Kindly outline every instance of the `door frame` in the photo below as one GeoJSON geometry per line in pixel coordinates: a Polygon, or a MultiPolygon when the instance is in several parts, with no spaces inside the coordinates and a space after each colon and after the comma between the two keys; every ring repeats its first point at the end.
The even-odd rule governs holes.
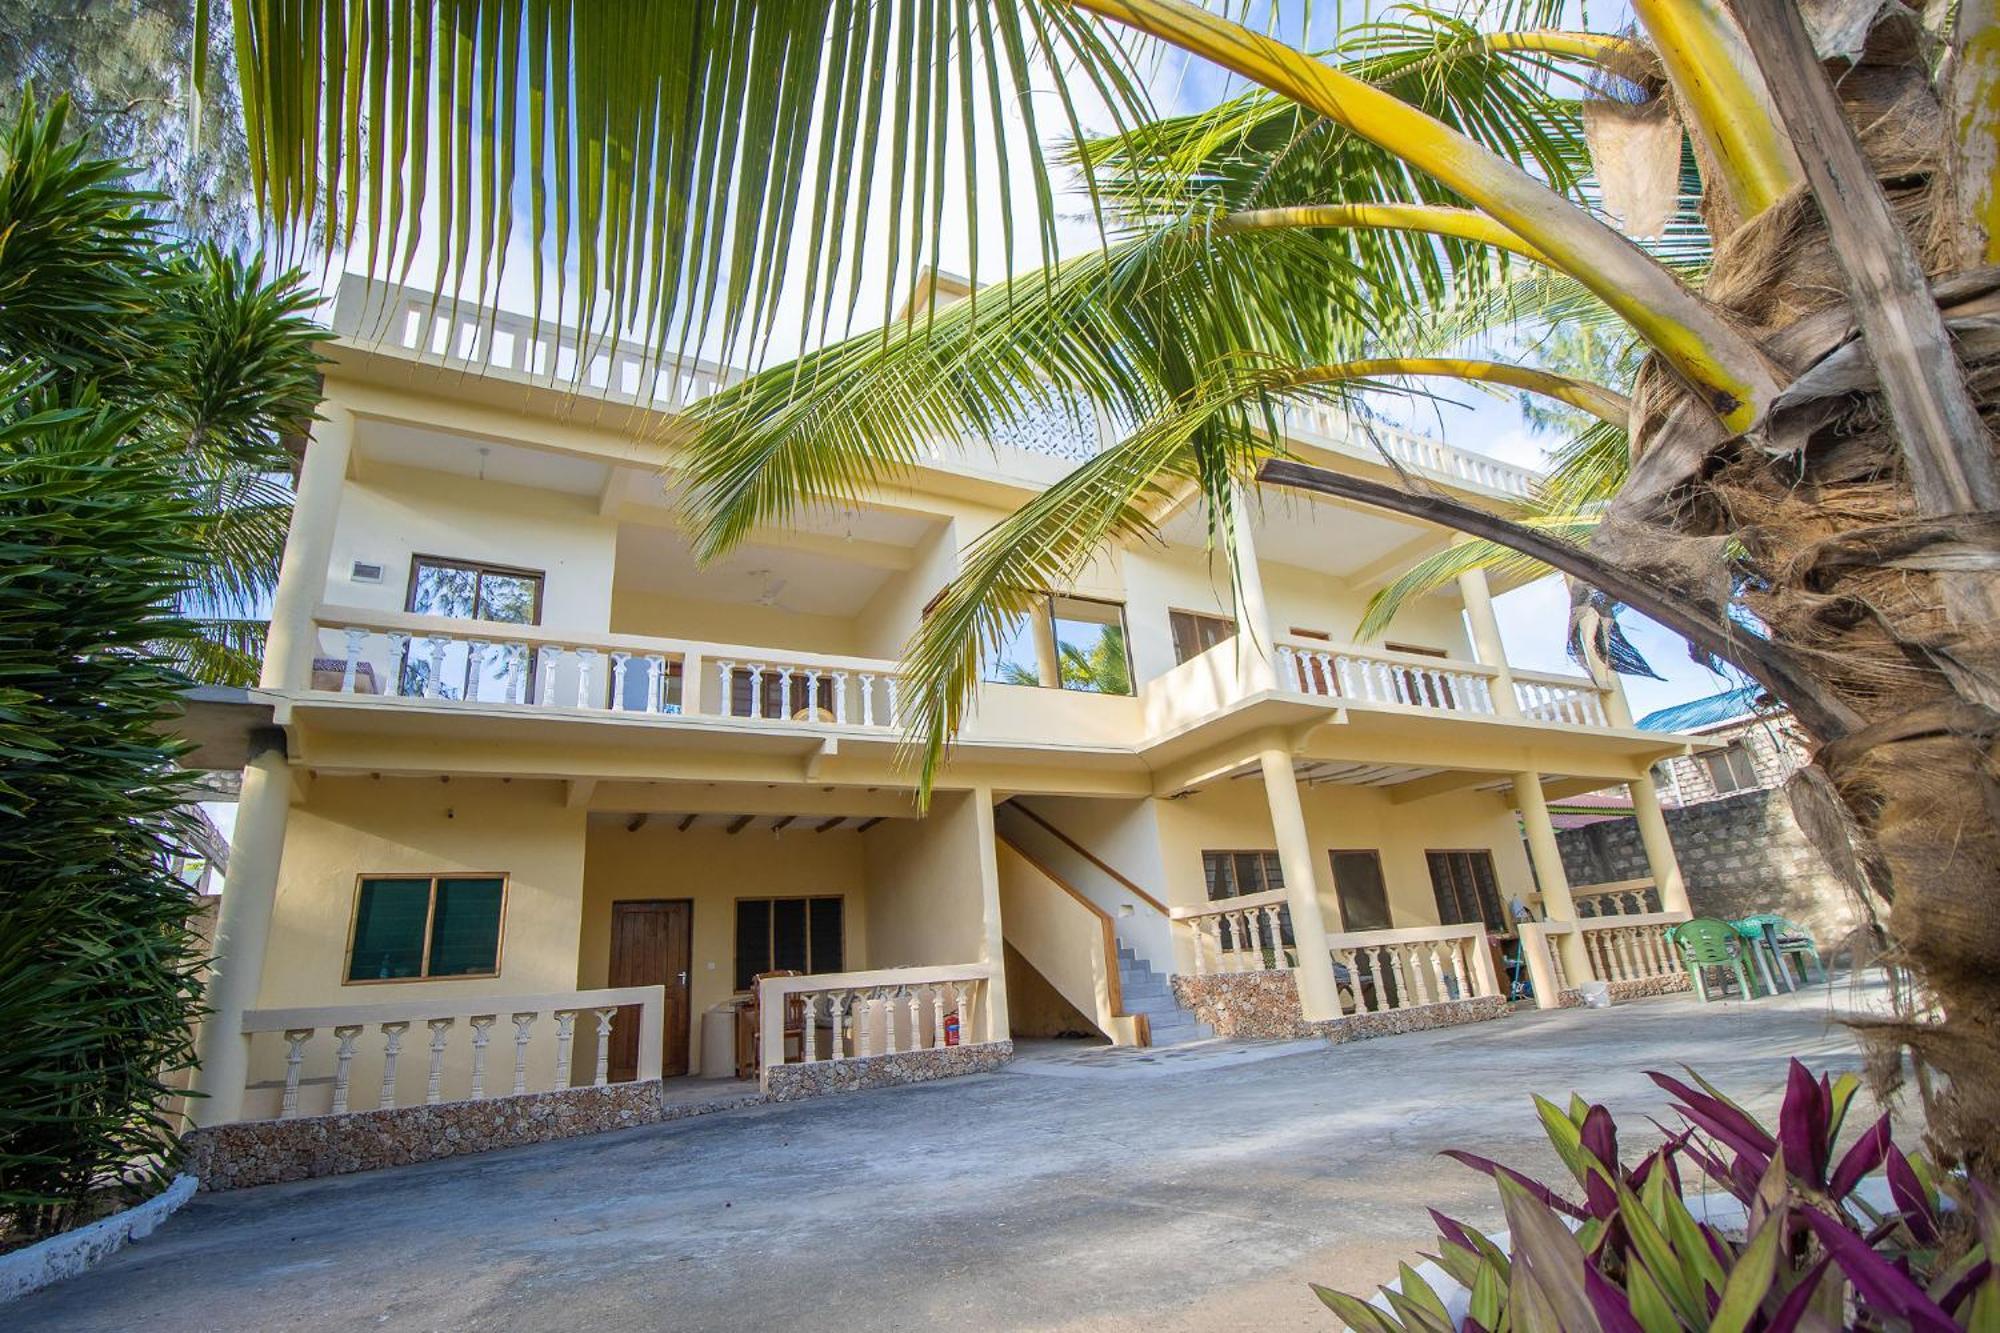
{"type": "MultiPolygon", "coordinates": [[[[619,913],[623,908],[683,908],[681,934],[685,944],[686,971],[680,987],[681,1022],[672,1022],[671,997],[676,988],[668,976],[659,981],[636,984],[660,984],[667,990],[669,1001],[663,1014],[661,1068],[663,1078],[684,1076],[692,1073],[692,1028],[694,1019],[691,998],[694,963],[692,947],[694,901],[690,898],[623,898],[611,900],[608,923],[606,978],[614,986],[619,913]]],[[[621,1009],[620,1020],[637,1025],[636,1008],[628,1018],[621,1009]]]]}

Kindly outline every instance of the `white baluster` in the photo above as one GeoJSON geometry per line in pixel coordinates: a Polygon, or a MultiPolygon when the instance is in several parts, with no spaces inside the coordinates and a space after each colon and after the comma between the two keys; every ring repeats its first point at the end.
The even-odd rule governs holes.
{"type": "Polygon", "coordinates": [[[554,702],[555,679],[557,672],[557,664],[564,650],[556,645],[544,644],[537,649],[538,705],[545,707],[552,706],[554,702]]]}
{"type": "Polygon", "coordinates": [[[943,1049],[945,1045],[945,1029],[944,1018],[945,1010],[944,987],[941,982],[932,988],[933,1012],[933,1049],[943,1049]]]}
{"type": "Polygon", "coordinates": [[[554,1078],[554,1087],[558,1090],[569,1089],[571,1081],[571,1053],[574,1035],[574,1026],[577,1010],[554,1010],[558,1026],[554,1078]]]}
{"type": "Polygon", "coordinates": [[[833,712],[836,723],[845,725],[848,719],[847,710],[847,689],[848,673],[844,671],[836,671],[833,675],[833,712]]]}
{"type": "Polygon", "coordinates": [[[1204,922],[1198,918],[1187,923],[1191,934],[1194,971],[1197,976],[1206,975],[1206,932],[1204,922]]]}
{"type": "Polygon", "coordinates": [[[1280,910],[1275,904],[1264,908],[1266,930],[1274,956],[1274,966],[1279,970],[1287,970],[1288,966],[1284,949],[1280,917],[1280,910]]]}
{"type": "Polygon", "coordinates": [[[472,1100],[482,1099],[484,1095],[484,1079],[491,1031],[497,1020],[497,1014],[471,1016],[473,1058],[469,1095],[472,1100]]]}
{"type": "Polygon", "coordinates": [[[598,650],[588,647],[577,649],[578,669],[575,698],[575,706],[579,708],[589,708],[595,706],[591,691],[591,682],[593,665],[599,655],[598,650]]]}
{"type": "Polygon", "coordinates": [[[359,659],[369,631],[364,628],[350,627],[345,629],[345,657],[340,687],[341,693],[354,694],[359,659]]]}
{"type": "Polygon", "coordinates": [[[1378,978],[1388,975],[1393,976],[1395,999],[1391,1007],[1401,1009],[1409,1007],[1412,997],[1412,989],[1407,978],[1400,951],[1384,946],[1376,950],[1376,974],[1378,978]]]}
{"type": "Polygon", "coordinates": [[[596,1060],[593,1078],[593,1086],[602,1087],[608,1084],[608,1063],[613,1022],[617,1011],[615,1007],[606,1007],[593,1010],[597,1021],[597,1037],[596,1060]]]}
{"type": "Polygon", "coordinates": [[[806,698],[805,713],[808,721],[818,721],[820,703],[819,696],[819,678],[816,673],[808,672],[806,676],[806,698]]]}
{"type": "Polygon", "coordinates": [[[386,693],[391,696],[401,697],[403,693],[403,668],[408,659],[408,646],[412,638],[407,632],[391,631],[385,634],[390,646],[389,669],[386,693]]]}
{"type": "Polygon", "coordinates": [[[844,990],[829,994],[830,1028],[830,1057],[834,1062],[846,1059],[845,1042],[845,1019],[847,1007],[847,994],[844,990]]]}
{"type": "Polygon", "coordinates": [[[383,1023],[380,1029],[385,1037],[384,1062],[379,1104],[379,1109],[392,1109],[396,1104],[396,1093],[397,1065],[402,1039],[409,1027],[408,1021],[383,1023]]]}
{"type": "Polygon", "coordinates": [[[856,1052],[857,1059],[870,1056],[872,1044],[872,1022],[875,1008],[872,993],[864,992],[855,994],[854,1021],[856,1052]]]}
{"type": "Polygon", "coordinates": [[[735,665],[734,661],[721,661],[717,663],[720,680],[720,693],[721,715],[726,716],[733,716],[733,693],[732,684],[735,665]]]}
{"type": "Polygon", "coordinates": [[[866,726],[874,726],[874,684],[876,677],[871,674],[864,673],[859,676],[861,691],[861,725],[866,726]]]}
{"type": "Polygon", "coordinates": [[[816,1026],[818,997],[810,992],[801,996],[803,1004],[802,1061],[808,1064],[814,1063],[817,1058],[816,1026]]]}
{"type": "Polygon", "coordinates": [[[898,690],[899,677],[891,676],[886,678],[886,686],[888,715],[887,726],[894,727],[899,724],[898,690]]]}
{"type": "Polygon", "coordinates": [[[515,1096],[524,1094],[527,1090],[526,1062],[532,1027],[539,1017],[537,1012],[515,1012],[511,1016],[516,1029],[514,1076],[512,1090],[515,1096]]]}
{"type": "Polygon", "coordinates": [[[1335,960],[1347,970],[1349,980],[1348,984],[1354,1001],[1354,1009],[1357,1014],[1368,1012],[1368,1008],[1359,958],[1354,950],[1342,948],[1335,952],[1335,960]]]}
{"type": "Polygon", "coordinates": [[[443,658],[450,641],[445,635],[435,634],[426,639],[431,648],[429,678],[426,683],[424,693],[425,697],[434,699],[443,697],[443,658]]]}
{"type": "Polygon", "coordinates": [[[765,668],[761,662],[754,662],[749,665],[750,685],[750,716],[760,718],[764,717],[763,706],[762,680],[765,668]]]}
{"type": "Polygon", "coordinates": [[[364,1030],[363,1025],[344,1025],[333,1028],[337,1042],[335,1074],[331,1110],[333,1114],[345,1114],[348,1109],[351,1068],[358,1038],[364,1030]]]}
{"type": "Polygon", "coordinates": [[[921,1012],[919,990],[915,987],[911,987],[908,992],[907,1003],[908,1016],[911,1030],[909,1036],[908,1049],[915,1051],[924,1049],[925,1045],[920,1036],[921,1027],[920,1018],[921,1012]]]}
{"type": "Polygon", "coordinates": [[[514,643],[502,646],[502,701],[519,705],[526,701],[529,649],[527,644],[514,643]]]}
{"type": "Polygon", "coordinates": [[[284,1038],[288,1044],[285,1085],[281,1101],[280,1118],[292,1118],[298,1114],[299,1089],[306,1042],[314,1035],[314,1028],[284,1030],[284,1038]]]}
{"type": "Polygon", "coordinates": [[[442,1099],[441,1083],[444,1059],[451,1029],[456,1021],[451,1018],[434,1018],[427,1021],[431,1034],[429,1046],[429,1063],[426,1090],[426,1104],[438,1104],[442,1099]]]}
{"type": "Polygon", "coordinates": [[[1406,971],[1411,981],[1416,1004],[1421,1005],[1432,1002],[1432,996],[1428,982],[1428,950],[1425,944],[1419,942],[1404,946],[1399,952],[1403,955],[1406,971]]]}
{"type": "Polygon", "coordinates": [[[789,719],[793,715],[792,698],[793,672],[788,669],[782,673],[780,680],[779,713],[781,718],[789,719]]]}
{"type": "Polygon", "coordinates": [[[608,708],[612,711],[625,711],[626,688],[628,675],[628,666],[631,654],[623,651],[613,651],[610,655],[612,663],[612,682],[608,708]]]}
{"type": "Polygon", "coordinates": [[[471,639],[467,641],[467,662],[466,685],[463,697],[466,702],[478,702],[485,661],[490,646],[487,640],[471,639]]]}
{"type": "Polygon", "coordinates": [[[889,989],[881,996],[880,1007],[884,1020],[884,1055],[893,1055],[897,1053],[896,1020],[896,994],[893,989],[889,989]]]}
{"type": "Polygon", "coordinates": [[[665,672],[665,657],[659,654],[652,654],[645,657],[647,679],[646,694],[646,710],[650,713],[660,713],[664,711],[663,691],[665,672]]]}

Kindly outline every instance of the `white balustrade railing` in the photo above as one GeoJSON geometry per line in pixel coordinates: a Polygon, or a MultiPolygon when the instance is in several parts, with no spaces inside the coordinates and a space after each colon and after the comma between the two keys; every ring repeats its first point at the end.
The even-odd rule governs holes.
{"type": "Polygon", "coordinates": [[[1677,975],[1684,970],[1677,948],[1667,936],[1671,928],[1690,919],[1688,912],[1660,912],[1581,919],[1575,923],[1597,979],[1610,982],[1643,980],[1677,975]]]}
{"type": "Polygon", "coordinates": [[[759,983],[759,1068],[766,1069],[788,1062],[788,1027],[797,1046],[798,1062],[838,1061],[976,1043],[979,1023],[986,1021],[985,992],[992,971],[981,964],[901,968],[792,977],[764,977],[759,983]]]}
{"type": "Polygon", "coordinates": [[[1571,899],[1580,919],[1614,916],[1632,916],[1656,911],[1658,896],[1655,881],[1649,877],[1629,880],[1571,886],[1571,899]]]}
{"type": "Polygon", "coordinates": [[[1478,664],[1399,653],[1366,651],[1346,646],[1282,643],[1277,646],[1279,681],[1286,689],[1364,702],[1491,715],[1497,712],[1493,695],[1493,670],[1478,664]]]}
{"type": "Polygon", "coordinates": [[[775,656],[753,647],[620,635],[561,635],[543,627],[457,622],[417,615],[389,616],[343,607],[320,607],[311,688],[341,694],[540,709],[573,709],[651,715],[688,714],[892,730],[903,722],[902,680],[893,663],[863,658],[775,656]]]}
{"type": "Polygon", "coordinates": [[[1601,692],[1590,681],[1516,672],[1514,684],[1519,712],[1526,717],[1542,721],[1587,726],[1608,726],[1601,692]]]}
{"type": "Polygon", "coordinates": [[[674,412],[742,379],[742,371],[690,356],[656,358],[649,347],[631,339],[594,338],[580,343],[571,325],[503,311],[352,273],[341,280],[334,315],[335,333],[356,343],[462,369],[594,393],[598,397],[674,412]]]}
{"type": "Polygon", "coordinates": [[[1195,974],[1291,969],[1296,964],[1296,953],[1285,938],[1290,926],[1286,917],[1288,898],[1284,889],[1223,899],[1195,906],[1170,908],[1170,920],[1190,934],[1195,974]]]}
{"type": "Polygon", "coordinates": [[[901,678],[886,664],[839,664],[832,659],[798,660],[739,654],[712,662],[718,688],[719,714],[726,716],[862,727],[895,728],[901,722],[901,678]]]}
{"type": "Polygon", "coordinates": [[[1509,496],[1526,497],[1532,494],[1540,475],[1526,468],[1459,448],[1407,430],[1372,423],[1364,430],[1358,429],[1347,413],[1335,404],[1313,401],[1287,403],[1279,417],[1286,435],[1326,445],[1351,456],[1379,460],[1385,451],[1397,464],[1452,482],[1464,483],[1509,496]]]}
{"type": "Polygon", "coordinates": [[[1501,994],[1485,926],[1474,924],[1339,933],[1328,937],[1344,1010],[1353,1013],[1382,1012],[1501,994]]]}
{"type": "Polygon", "coordinates": [[[592,1084],[604,1087],[610,1080],[610,1053],[615,1023],[637,1022],[635,1080],[660,1078],[665,988],[651,986],[520,996],[469,996],[446,1000],[249,1011],[242,1022],[245,1035],[280,1034],[285,1045],[283,1081],[277,1109],[279,1119],[304,1115],[302,1093],[313,1090],[316,1114],[342,1114],[366,1108],[391,1109],[401,1104],[411,1072],[403,1062],[419,1052],[425,1059],[424,1104],[571,1088],[578,1017],[585,1019],[585,1039],[594,1042],[592,1084]],[[491,1069],[491,1047],[497,1030],[503,1043],[512,1038],[511,1058],[502,1053],[500,1070],[491,1069]],[[406,1049],[407,1039],[422,1039],[421,1052],[406,1049]]]}

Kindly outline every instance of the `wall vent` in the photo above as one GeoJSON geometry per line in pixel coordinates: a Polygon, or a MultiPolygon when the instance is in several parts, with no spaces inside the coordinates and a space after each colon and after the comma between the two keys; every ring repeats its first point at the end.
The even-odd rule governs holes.
{"type": "Polygon", "coordinates": [[[354,583],[379,584],[383,581],[384,570],[382,565],[357,560],[352,564],[351,579],[354,583]]]}

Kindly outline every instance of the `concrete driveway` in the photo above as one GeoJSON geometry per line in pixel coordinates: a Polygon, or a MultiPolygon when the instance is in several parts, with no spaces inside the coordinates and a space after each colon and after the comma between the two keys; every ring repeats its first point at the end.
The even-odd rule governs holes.
{"type": "Polygon", "coordinates": [[[0,1312],[10,1329],[788,1329],[1334,1329],[1305,1281],[1365,1289],[1431,1239],[1424,1206],[1434,1202],[1476,1223],[1498,1225],[1497,1203],[1487,1182],[1435,1155],[1457,1145],[1553,1174],[1527,1094],[1579,1092],[1609,1104],[1634,1138],[1653,1141],[1641,1115],[1665,1106],[1641,1071],[1689,1063],[1758,1110],[1774,1110],[1791,1053],[1817,1068],[1859,1065],[1837,1013],[1873,998],[1842,983],[1781,998],[1703,1006],[1679,998],[1630,1003],[1606,1013],[1519,1014],[1500,1022],[1345,1045],[1210,1046],[1173,1053],[1084,1053],[1067,1044],[1034,1049],[1005,1072],[956,1082],[742,1110],[664,1126],[414,1167],[198,1198],[157,1233],[95,1272],[0,1312]]]}

